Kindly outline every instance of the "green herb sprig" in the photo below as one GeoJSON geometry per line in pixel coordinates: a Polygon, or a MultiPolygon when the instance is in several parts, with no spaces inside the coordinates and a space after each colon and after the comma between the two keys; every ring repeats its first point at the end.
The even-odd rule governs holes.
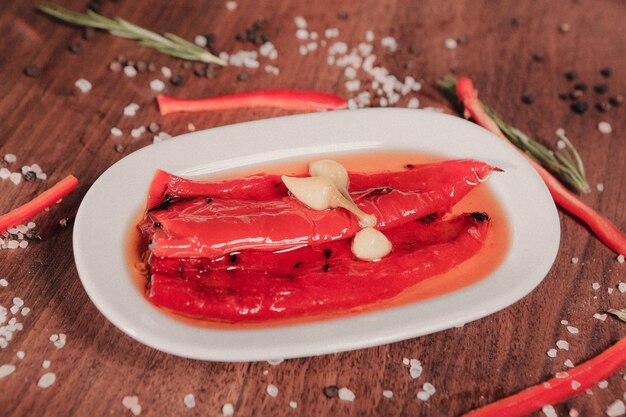
{"type": "Polygon", "coordinates": [[[169,33],[159,34],[138,26],[118,17],[111,19],[103,16],[90,10],[85,13],[77,13],[52,3],[47,2],[38,6],[38,10],[65,23],[77,26],[89,27],[108,31],[112,35],[134,40],[143,46],[155,49],[165,54],[182,59],[207,63],[214,63],[219,65],[226,66],[227,62],[212,54],[208,51],[176,35],[169,33]]]}
{"type": "MultiPolygon", "coordinates": [[[[497,116],[495,111],[481,101],[481,105],[489,117],[491,117],[509,141],[555,175],[562,182],[576,191],[586,193],[590,192],[590,187],[586,179],[585,168],[580,156],[572,144],[562,131],[557,131],[556,135],[567,145],[564,150],[555,152],[530,137],[521,131],[509,125],[497,116]]],[[[459,102],[456,92],[456,79],[451,76],[447,76],[437,82],[438,86],[452,99],[459,102]]]]}
{"type": "Polygon", "coordinates": [[[607,312],[617,317],[618,318],[622,321],[626,322],[626,308],[622,309],[609,309],[607,312]]]}

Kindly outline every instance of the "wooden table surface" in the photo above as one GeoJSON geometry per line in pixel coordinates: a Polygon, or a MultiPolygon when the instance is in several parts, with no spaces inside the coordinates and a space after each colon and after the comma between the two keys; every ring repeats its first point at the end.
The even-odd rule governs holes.
{"type": "MultiPolygon", "coordinates": [[[[154,134],[147,132],[133,139],[131,129],[155,123],[172,136],[187,132],[189,122],[199,129],[289,114],[281,110],[260,109],[159,116],[150,80],[165,80],[165,92],[182,97],[201,97],[268,87],[314,89],[350,97],[342,67],[327,64],[328,47],[338,39],[355,48],[372,29],[377,63],[401,79],[410,75],[424,84],[422,90],[403,97],[395,106],[406,107],[411,97],[418,97],[421,106],[453,110],[432,85],[440,77],[451,72],[472,76],[484,101],[499,111],[504,119],[550,146],[556,146],[555,129],[563,127],[584,158],[592,191],[581,198],[626,230],[626,130],[625,103],[600,113],[593,105],[626,92],[626,44],[622,28],[626,2],[616,0],[500,1],[406,1],[402,0],[293,2],[239,1],[235,10],[229,10],[224,1],[103,1],[100,11],[107,16],[120,16],[152,30],[173,32],[188,39],[213,32],[217,51],[257,50],[258,46],[234,39],[258,19],[266,19],[260,33],[269,35],[279,54],[275,61],[259,56],[259,70],[232,66],[217,70],[213,78],[196,75],[180,61],[102,32],[85,36],[83,30],[60,24],[35,11],[36,1],[23,0],[4,3],[0,15],[0,156],[15,154],[18,160],[6,167],[15,173],[24,165],[39,164],[48,179],[15,183],[0,179],[0,213],[24,203],[71,172],[81,181],[78,189],[45,214],[35,217],[37,237],[27,238],[28,248],[0,249],[0,277],[9,285],[0,288],[0,305],[6,308],[6,318],[0,317],[0,365],[15,365],[15,371],[0,379],[0,414],[4,416],[76,416],[131,415],[122,398],[137,395],[143,416],[221,416],[223,404],[232,403],[237,416],[391,415],[455,416],[538,383],[567,368],[564,361],[579,363],[596,355],[626,334],[626,325],[611,317],[602,320],[592,317],[611,308],[626,307],[626,295],[618,290],[619,281],[626,281],[626,264],[570,216],[560,212],[562,231],[560,252],[548,276],[531,294],[502,311],[459,328],[370,349],[287,361],[274,366],[267,363],[214,363],[179,358],[141,345],[110,324],[89,300],[78,278],[72,254],[72,219],[89,187],[109,166],[130,153],[152,143],[154,134]],[[302,15],[323,40],[326,28],[339,28],[339,37],[302,56],[293,19],[302,15]],[[120,55],[129,61],[153,63],[158,71],[141,72],[133,79],[108,68],[120,55]],[[585,82],[589,88],[582,94],[590,108],[580,116],[558,94],[572,92],[575,82],[585,82]],[[347,387],[357,395],[353,403],[324,396],[324,386],[347,387]],[[420,359],[424,374],[413,380],[402,358],[420,359]],[[181,86],[173,86],[158,70],[165,65],[184,78],[181,86]],[[415,396],[425,382],[431,382],[438,391],[425,402],[415,396]],[[569,351],[559,350],[555,359],[545,354],[561,339],[570,343],[569,351]],[[397,39],[398,50],[393,53],[379,44],[386,35],[397,39]],[[41,376],[53,372],[57,380],[48,388],[38,387],[41,376]],[[123,116],[123,108],[133,101],[141,106],[134,117],[123,116]],[[74,83],[84,77],[94,86],[82,94],[74,83]],[[596,126],[603,120],[612,125],[612,134],[602,134],[596,126]],[[183,398],[190,393],[195,396],[196,408],[186,408],[183,398]],[[38,67],[40,73],[29,77],[22,72],[29,64],[38,67]],[[16,296],[25,302],[16,314],[10,311],[16,296]],[[279,388],[276,398],[267,394],[268,383],[279,388]],[[563,73],[576,70],[577,80],[568,82],[563,73]],[[459,39],[456,49],[446,48],[446,39],[459,39]],[[601,95],[592,88],[605,83],[609,91],[601,95]],[[278,75],[264,71],[268,63],[280,69],[278,75]],[[579,334],[569,333],[563,320],[579,329],[579,334]],[[110,135],[112,126],[123,130],[121,138],[110,135]],[[65,344],[50,341],[60,334],[66,335],[65,344]],[[612,67],[611,77],[601,76],[601,68],[612,67]],[[522,95],[532,95],[534,103],[522,104],[522,95]],[[392,390],[393,398],[383,398],[383,390],[392,390]]],[[[596,388],[554,407],[561,417],[576,409],[583,416],[599,416],[626,391],[623,369],[608,379],[608,388],[596,388]]],[[[371,91],[371,79],[360,71],[361,91],[371,91]]],[[[78,11],[85,11],[88,2],[59,2],[78,11]]]]}

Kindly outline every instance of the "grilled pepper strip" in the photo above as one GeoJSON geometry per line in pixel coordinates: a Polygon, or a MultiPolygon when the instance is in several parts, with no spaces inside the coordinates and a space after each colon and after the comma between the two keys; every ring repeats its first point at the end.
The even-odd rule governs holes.
{"type": "MultiPolygon", "coordinates": [[[[549,190],[554,200],[558,205],[583,222],[610,248],[619,254],[626,254],[626,234],[608,219],[587,205],[571,192],[557,179],[538,163],[522,152],[522,153],[538,172],[549,190]]],[[[475,122],[500,137],[508,141],[492,119],[484,111],[478,99],[477,93],[471,80],[467,77],[463,77],[457,81],[456,89],[458,97],[475,122]]]]}
{"type": "MultiPolygon", "coordinates": [[[[214,197],[234,199],[269,200],[287,196],[289,192],[282,182],[280,175],[259,174],[233,180],[211,181],[203,181],[193,180],[174,175],[158,169],[149,188],[147,200],[147,209],[151,210],[178,199],[186,199],[196,197],[214,197]]],[[[350,173],[350,191],[357,191],[375,188],[379,189],[388,187],[403,191],[431,190],[444,185],[460,175],[474,176],[473,182],[484,181],[489,172],[485,172],[485,164],[472,160],[451,160],[443,162],[417,165],[410,165],[406,171],[370,174],[350,173]]],[[[491,168],[498,172],[499,168],[491,168]]]]}
{"type": "MultiPolygon", "coordinates": [[[[175,257],[218,257],[234,251],[252,249],[272,251],[291,249],[306,245],[316,245],[334,240],[350,238],[361,229],[358,220],[347,211],[340,209],[318,211],[308,208],[292,197],[284,197],[276,200],[260,201],[208,198],[198,198],[177,202],[167,209],[150,212],[149,219],[159,227],[143,226],[144,233],[153,234],[152,254],[156,256],[175,257]]],[[[428,215],[445,213],[478,184],[477,177],[485,178],[493,168],[486,164],[475,162],[472,169],[462,171],[454,178],[449,178],[447,183],[426,191],[406,192],[391,189],[380,192],[353,193],[353,198],[362,211],[377,216],[379,229],[388,229],[428,215]]]]}
{"type": "Polygon", "coordinates": [[[339,96],[332,94],[306,90],[267,89],[200,99],[180,99],[163,95],[157,95],[157,101],[161,115],[166,115],[172,113],[181,112],[220,111],[234,109],[260,107],[271,107],[304,112],[342,109],[347,107],[347,101],[339,96]]]}
{"type": "Polygon", "coordinates": [[[151,277],[148,298],[155,304],[192,317],[233,322],[265,320],[351,309],[396,296],[405,289],[423,280],[445,272],[474,255],[482,246],[487,233],[489,223],[485,215],[463,215],[455,219],[426,224],[418,220],[386,232],[394,246],[394,251],[379,262],[371,263],[353,259],[348,239],[282,253],[244,251],[223,261],[215,261],[202,265],[207,260],[190,263],[183,259],[177,266],[175,259],[151,264],[151,277]]]}
{"type": "Polygon", "coordinates": [[[563,374],[563,378],[555,377],[543,383],[526,389],[518,393],[463,415],[462,417],[498,417],[502,416],[513,417],[521,417],[538,410],[544,406],[558,403],[580,394],[600,381],[608,377],[626,364],[626,338],[623,338],[614,345],[599,355],[579,365],[563,374]]]}

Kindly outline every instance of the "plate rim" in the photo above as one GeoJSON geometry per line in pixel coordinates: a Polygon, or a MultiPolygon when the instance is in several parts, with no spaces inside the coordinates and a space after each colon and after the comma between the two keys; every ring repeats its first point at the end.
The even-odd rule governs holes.
{"type": "MultiPolygon", "coordinates": [[[[93,184],[83,199],[76,216],[73,234],[73,245],[76,267],[82,283],[89,297],[99,310],[111,323],[136,340],[155,349],[179,356],[200,360],[243,361],[312,356],[369,347],[420,336],[464,324],[496,312],[518,301],[539,285],[549,271],[556,257],[560,240],[560,225],[556,209],[547,189],[530,164],[518,153],[494,135],[479,127],[458,117],[421,110],[391,108],[348,110],[287,116],[218,127],[184,134],[171,140],[139,149],[110,166],[93,184]],[[545,212],[550,219],[551,233],[557,237],[547,249],[547,257],[540,266],[530,272],[534,279],[525,281],[525,285],[510,287],[499,300],[492,301],[488,309],[467,309],[466,316],[449,318],[445,325],[437,324],[422,326],[421,330],[411,332],[406,326],[392,334],[379,330],[372,332],[366,340],[352,337],[342,341],[330,339],[323,346],[311,344],[310,332],[325,336],[324,324],[329,322],[331,327],[350,325],[361,326],[367,321],[362,318],[385,320],[400,317],[418,304],[424,308],[434,308],[446,303],[456,303],[460,293],[467,288],[482,288],[491,275],[468,287],[430,299],[379,311],[334,319],[328,322],[320,321],[274,328],[231,330],[201,329],[215,336],[243,332],[254,338],[271,334],[277,337],[289,337],[292,342],[292,349],[277,349],[276,353],[268,351],[267,345],[258,351],[246,351],[240,348],[225,352],[211,347],[185,346],[175,342],[160,339],[149,332],[144,332],[146,326],[150,326],[151,317],[140,316],[139,325],[121,314],[112,301],[103,296],[91,274],[89,262],[84,252],[86,223],[89,219],[89,205],[103,186],[122,166],[148,159],[159,158],[158,153],[167,153],[168,149],[184,146],[183,141],[190,143],[209,140],[234,132],[254,129],[258,132],[279,125],[291,127],[306,124],[334,124],[337,120],[354,119],[389,119],[396,122],[409,116],[413,119],[422,119],[447,126],[460,126],[472,135],[476,136],[498,148],[511,150],[504,155],[528,176],[527,182],[538,188],[538,192],[549,199],[545,212]]],[[[169,318],[175,330],[196,334],[198,329],[169,318]]],[[[360,142],[365,147],[378,143],[385,145],[387,141],[360,142]]],[[[155,315],[167,317],[149,305],[155,315]]],[[[133,288],[139,297],[147,302],[132,284],[133,288]]],[[[129,222],[125,223],[124,228],[129,226],[131,214],[127,214],[129,222]]],[[[147,191],[147,184],[143,190],[142,199],[147,191]]]]}

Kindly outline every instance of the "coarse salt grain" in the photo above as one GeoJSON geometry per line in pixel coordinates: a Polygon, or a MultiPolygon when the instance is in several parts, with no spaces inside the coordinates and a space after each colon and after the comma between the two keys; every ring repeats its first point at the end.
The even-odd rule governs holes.
{"type": "Polygon", "coordinates": [[[278,394],[278,388],[274,385],[269,383],[266,389],[267,394],[271,396],[272,397],[276,397],[278,394]]]}
{"type": "Polygon", "coordinates": [[[430,398],[430,394],[424,391],[419,391],[417,394],[417,398],[422,401],[426,401],[430,398]]]}
{"type": "Polygon", "coordinates": [[[563,379],[569,377],[569,373],[564,371],[563,371],[555,373],[555,377],[558,379],[563,379]]]}
{"type": "Polygon", "coordinates": [[[411,359],[409,362],[410,365],[409,372],[412,379],[416,379],[420,377],[423,371],[423,368],[420,361],[416,359],[411,359]]]}
{"type": "Polygon", "coordinates": [[[225,5],[226,9],[230,11],[234,11],[237,9],[238,5],[239,4],[235,1],[226,1],[225,5]]]}
{"type": "Polygon", "coordinates": [[[158,79],[155,79],[150,82],[150,88],[155,91],[159,92],[163,91],[165,87],[165,83],[162,81],[158,79]]]}
{"type": "Polygon", "coordinates": [[[427,382],[425,384],[424,382],[422,389],[430,395],[432,396],[433,395],[436,393],[436,389],[435,388],[431,383],[427,382]]]}
{"type": "Polygon", "coordinates": [[[396,39],[390,36],[388,36],[381,39],[381,46],[386,47],[389,51],[394,52],[397,50],[398,46],[396,39]]]}
{"type": "Polygon", "coordinates": [[[9,177],[10,181],[17,185],[21,183],[22,175],[19,173],[17,172],[13,172],[15,173],[11,173],[9,177]]]}
{"type": "Polygon", "coordinates": [[[599,382],[598,381],[597,387],[601,389],[607,389],[609,384],[607,380],[603,380],[599,382]]]}
{"type": "Polygon", "coordinates": [[[81,78],[75,82],[75,86],[83,93],[85,93],[89,92],[92,88],[92,84],[87,80],[83,78],[81,78]]]}
{"type": "Polygon", "coordinates": [[[297,16],[294,18],[294,22],[297,28],[306,28],[307,26],[307,22],[305,18],[301,16],[297,16]]]}
{"type": "Polygon", "coordinates": [[[625,263],[625,256],[623,254],[619,254],[621,255],[618,255],[616,259],[618,263],[623,264],[625,263]]]}
{"type": "Polygon", "coordinates": [[[7,280],[3,278],[4,279],[0,279],[0,286],[5,287],[9,286],[8,285],[8,281],[7,280]]]}
{"type": "Polygon", "coordinates": [[[305,29],[298,29],[296,32],[296,38],[300,40],[305,40],[309,39],[309,32],[305,29]]]}
{"type": "Polygon", "coordinates": [[[553,348],[547,351],[547,355],[552,358],[555,358],[557,355],[557,350],[553,348]]]}
{"type": "Polygon", "coordinates": [[[50,367],[51,363],[52,362],[48,360],[44,360],[42,363],[42,368],[47,369],[50,367]]]}
{"type": "Polygon", "coordinates": [[[407,105],[408,108],[411,108],[415,109],[419,107],[419,99],[415,97],[412,97],[409,101],[407,105]]]}
{"type": "Polygon", "coordinates": [[[49,387],[54,383],[56,379],[56,375],[52,372],[48,372],[41,376],[37,384],[38,386],[39,387],[44,389],[49,387]]]}
{"type": "Polygon", "coordinates": [[[195,131],[196,129],[195,125],[191,122],[187,124],[187,130],[191,132],[195,131]]]}
{"type": "Polygon", "coordinates": [[[567,330],[572,334],[577,334],[579,333],[579,329],[573,326],[567,326],[567,330]]]}
{"type": "Polygon", "coordinates": [[[608,122],[604,121],[598,123],[597,127],[600,132],[604,134],[609,134],[612,132],[612,128],[610,124],[608,122]]]}
{"type": "Polygon", "coordinates": [[[25,352],[20,350],[16,354],[17,358],[21,360],[24,359],[25,355],[25,352]]]}
{"type": "Polygon", "coordinates": [[[110,134],[113,136],[118,137],[120,137],[124,134],[123,133],[120,129],[116,127],[112,127],[110,130],[110,134]]]}
{"type": "Polygon", "coordinates": [[[392,398],[393,396],[393,392],[390,390],[384,390],[382,394],[385,398],[392,398]]]}
{"type": "Polygon", "coordinates": [[[626,291],[626,283],[620,282],[618,285],[618,289],[621,293],[625,293],[626,291]]]}
{"type": "Polygon", "coordinates": [[[131,78],[136,76],[137,74],[137,70],[132,66],[126,65],[128,66],[124,66],[123,71],[126,76],[131,78]]]}
{"type": "Polygon", "coordinates": [[[123,113],[126,116],[135,116],[138,109],[139,109],[139,105],[135,103],[131,103],[124,108],[123,113]]]}
{"type": "Polygon", "coordinates": [[[202,35],[196,35],[194,39],[194,43],[198,46],[202,47],[206,47],[208,42],[206,37],[202,35]]]}
{"type": "Polygon", "coordinates": [[[566,148],[567,147],[566,143],[562,140],[558,140],[556,146],[557,144],[557,149],[562,150],[566,148]]]}
{"type": "Polygon", "coordinates": [[[4,158],[5,162],[9,163],[10,164],[16,162],[17,158],[16,159],[16,155],[9,153],[7,154],[5,154],[4,158]]]}
{"type": "Polygon", "coordinates": [[[565,366],[569,368],[573,368],[574,366],[573,362],[569,359],[567,359],[564,363],[565,366]]]}
{"type": "Polygon", "coordinates": [[[607,314],[605,314],[595,313],[593,316],[594,318],[599,320],[601,321],[605,321],[607,317],[607,314]]]}
{"type": "Polygon", "coordinates": [[[598,192],[603,192],[605,188],[604,184],[602,183],[598,183],[597,185],[596,183],[596,188],[598,192]]]}
{"type": "Polygon", "coordinates": [[[370,30],[367,30],[365,34],[365,38],[367,42],[373,42],[375,38],[374,32],[370,30]]]}
{"type": "Polygon", "coordinates": [[[608,288],[607,291],[609,295],[613,293],[613,288],[608,288]]]}
{"type": "Polygon", "coordinates": [[[457,48],[458,45],[456,40],[453,38],[449,38],[445,40],[444,44],[447,49],[452,49],[450,50],[457,48]]]}
{"type": "Polygon", "coordinates": [[[0,379],[5,377],[9,375],[15,371],[16,367],[15,365],[9,364],[4,364],[0,366],[0,379]]]}
{"type": "Polygon", "coordinates": [[[626,407],[623,401],[622,401],[618,399],[614,401],[614,402],[610,404],[606,411],[607,416],[612,417],[617,417],[626,414],[626,407]]]}
{"type": "Polygon", "coordinates": [[[567,341],[563,340],[558,340],[556,343],[556,345],[559,349],[564,350],[569,350],[570,345],[569,344],[567,341]]]}
{"type": "Polygon", "coordinates": [[[569,416],[570,417],[579,417],[579,412],[575,409],[570,409],[568,414],[569,416]]]}
{"type": "Polygon", "coordinates": [[[592,283],[592,289],[594,290],[598,290],[600,288],[600,284],[596,282],[592,283]]]}
{"type": "Polygon", "coordinates": [[[0,179],[4,180],[10,177],[11,173],[7,168],[3,167],[1,168],[0,169],[0,179]]]}
{"type": "Polygon", "coordinates": [[[222,407],[222,413],[224,417],[229,417],[234,415],[234,407],[232,403],[225,403],[222,407]]]}
{"type": "Polygon", "coordinates": [[[284,359],[272,359],[274,360],[269,360],[267,361],[269,365],[276,366],[284,362],[284,359]]]}
{"type": "Polygon", "coordinates": [[[342,400],[347,401],[353,401],[356,397],[354,393],[349,389],[346,387],[344,387],[339,389],[338,393],[338,397],[342,400]]]}
{"type": "Polygon", "coordinates": [[[558,416],[553,406],[551,405],[546,405],[542,407],[542,411],[545,415],[547,417],[558,417],[558,416]]]}
{"type": "Polygon", "coordinates": [[[187,409],[188,408],[194,408],[196,405],[195,398],[193,394],[191,393],[187,394],[186,394],[183,399],[183,402],[187,409]]]}
{"type": "Polygon", "coordinates": [[[578,264],[579,262],[579,258],[577,257],[572,257],[571,259],[571,263],[574,264],[578,264]]]}
{"type": "Polygon", "coordinates": [[[289,403],[289,407],[293,409],[295,409],[299,406],[298,405],[296,401],[290,401],[289,403]]]}

